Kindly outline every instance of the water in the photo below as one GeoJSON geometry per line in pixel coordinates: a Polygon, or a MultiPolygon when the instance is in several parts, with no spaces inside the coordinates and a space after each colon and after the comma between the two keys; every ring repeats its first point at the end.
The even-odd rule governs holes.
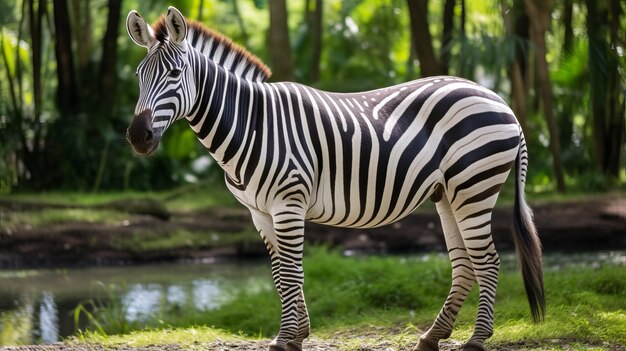
{"type": "MultiPolygon", "coordinates": [[[[62,338],[74,334],[77,328],[85,329],[85,318],[78,326],[74,325],[73,310],[82,303],[89,308],[88,300],[100,303],[117,303],[119,308],[113,310],[123,314],[121,319],[140,327],[149,321],[153,322],[160,316],[178,310],[187,311],[191,308],[201,312],[217,308],[228,301],[240,289],[252,290],[273,289],[269,267],[264,260],[260,262],[237,263],[189,264],[166,264],[120,267],[100,267],[53,270],[0,270],[0,345],[12,345],[56,342],[62,338]]],[[[601,265],[626,266],[626,251],[565,254],[551,253],[544,256],[544,271],[557,271],[566,267],[597,267],[601,265]]],[[[517,262],[514,253],[501,254],[503,270],[516,270],[517,262]]],[[[421,260],[419,255],[405,258],[421,260]]]]}
{"type": "Polygon", "coordinates": [[[262,262],[202,264],[198,263],[145,265],[124,267],[97,267],[72,269],[0,271],[0,346],[5,345],[52,343],[75,333],[77,328],[84,329],[87,320],[84,316],[77,327],[74,321],[74,309],[81,303],[89,310],[93,309],[92,302],[98,305],[114,302],[118,305],[117,311],[123,314],[122,319],[137,326],[141,326],[166,312],[184,308],[205,311],[217,308],[229,301],[229,297],[241,289],[273,289],[269,266],[262,262]]]}

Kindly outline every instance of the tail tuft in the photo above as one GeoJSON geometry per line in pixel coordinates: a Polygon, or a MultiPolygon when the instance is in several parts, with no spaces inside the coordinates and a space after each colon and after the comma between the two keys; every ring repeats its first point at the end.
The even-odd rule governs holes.
{"type": "Polygon", "coordinates": [[[523,135],[521,135],[520,148],[516,161],[515,184],[515,198],[513,218],[513,236],[518,256],[520,261],[521,271],[530,307],[533,320],[536,324],[544,320],[546,310],[545,301],[542,268],[542,261],[541,257],[542,253],[541,245],[536,228],[534,224],[532,212],[526,202],[524,193],[527,161],[527,151],[525,141],[523,135]]]}

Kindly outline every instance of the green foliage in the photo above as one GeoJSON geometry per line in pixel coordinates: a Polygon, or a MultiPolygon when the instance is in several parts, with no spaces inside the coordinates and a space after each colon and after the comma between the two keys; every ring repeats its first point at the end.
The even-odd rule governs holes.
{"type": "MultiPolygon", "coordinates": [[[[83,28],[77,18],[68,18],[74,31],[87,31],[90,44],[79,43],[73,37],[75,59],[80,45],[84,44],[86,62],[75,65],[79,94],[73,110],[61,112],[55,104],[58,87],[53,34],[47,24],[42,30],[42,115],[35,117],[32,57],[33,51],[28,15],[23,2],[2,0],[0,4],[1,41],[0,82],[0,194],[27,190],[58,189],[85,191],[116,190],[157,190],[194,182],[222,173],[217,166],[199,170],[193,167],[194,161],[207,154],[184,122],[177,123],[167,132],[157,153],[149,158],[137,158],[125,141],[125,130],[131,119],[138,96],[137,81],[133,73],[146,52],[127,39],[123,24],[119,23],[118,53],[115,60],[117,88],[113,94],[110,115],[102,111],[99,70],[104,59],[101,42],[105,32],[108,9],[104,2],[90,3],[86,11],[91,19],[90,26],[83,28]]],[[[406,0],[324,0],[323,5],[321,76],[315,87],[337,91],[358,91],[386,86],[418,77],[419,63],[413,58],[406,0]]],[[[598,162],[594,147],[590,95],[607,87],[590,85],[590,66],[596,71],[604,71],[607,61],[602,52],[588,46],[585,6],[577,3],[574,8],[572,24],[574,35],[573,51],[567,54],[563,52],[563,4],[555,1],[547,43],[555,110],[559,126],[562,155],[569,188],[585,191],[602,191],[624,186],[626,176],[603,175],[595,166],[598,162]]],[[[474,79],[510,99],[511,90],[508,75],[517,47],[527,56],[533,54],[533,46],[524,39],[506,34],[502,14],[511,5],[510,1],[465,2],[465,23],[463,35],[460,28],[461,7],[456,5],[452,40],[447,50],[450,54],[450,73],[474,79]]],[[[169,5],[176,6],[189,17],[204,22],[229,36],[263,59],[267,58],[266,38],[269,24],[267,0],[244,1],[158,0],[143,2],[133,0],[122,2],[121,22],[128,10],[137,9],[149,20],[158,18],[169,5]]],[[[549,139],[546,126],[534,87],[528,87],[528,141],[531,160],[529,182],[538,191],[552,191],[553,187],[551,155],[547,147],[549,139]]],[[[305,1],[288,2],[289,24],[297,79],[307,84],[311,69],[311,28],[306,25],[305,1]]],[[[435,50],[441,52],[443,0],[430,0],[428,17],[435,50]]],[[[617,42],[611,50],[620,66],[618,73],[623,78],[626,59],[623,46],[617,42]]],[[[622,78],[620,98],[623,102],[626,89],[622,78]]],[[[623,37],[623,24],[617,37],[623,37]]],[[[53,4],[46,3],[51,14],[53,4]]],[[[626,23],[622,10],[621,23],[626,23]]]]}
{"type": "Polygon", "coordinates": [[[129,322],[126,318],[127,310],[120,297],[120,292],[124,290],[124,286],[108,285],[99,282],[98,287],[104,294],[105,298],[97,299],[90,299],[79,303],[73,313],[74,325],[80,325],[81,318],[86,319],[88,326],[98,334],[103,335],[115,331],[115,333],[125,334],[138,329],[138,323],[134,322],[129,322]]]}
{"type": "Polygon", "coordinates": [[[377,88],[401,82],[405,80],[406,63],[409,55],[408,14],[403,10],[404,2],[397,0],[377,1],[366,0],[362,1],[331,2],[329,6],[333,11],[325,11],[325,16],[323,44],[324,48],[321,69],[321,82],[317,85],[321,88],[334,91],[360,91],[377,88]],[[394,37],[398,40],[388,40],[394,37]]]}

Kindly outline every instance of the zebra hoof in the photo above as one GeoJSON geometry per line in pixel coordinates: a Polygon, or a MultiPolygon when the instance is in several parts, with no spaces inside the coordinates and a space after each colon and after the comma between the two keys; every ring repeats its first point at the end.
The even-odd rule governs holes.
{"type": "Polygon", "coordinates": [[[439,351],[438,344],[438,340],[434,340],[426,338],[420,338],[417,345],[414,347],[412,351],[439,351]]]}
{"type": "Polygon", "coordinates": [[[287,344],[286,351],[302,351],[302,342],[294,341],[289,341],[287,344]]]}
{"type": "Polygon", "coordinates": [[[270,345],[268,351],[288,351],[288,348],[282,347],[283,346],[274,345],[270,345]]]}
{"type": "Polygon", "coordinates": [[[475,341],[468,341],[461,349],[461,351],[485,351],[485,348],[483,343],[475,341]]]}

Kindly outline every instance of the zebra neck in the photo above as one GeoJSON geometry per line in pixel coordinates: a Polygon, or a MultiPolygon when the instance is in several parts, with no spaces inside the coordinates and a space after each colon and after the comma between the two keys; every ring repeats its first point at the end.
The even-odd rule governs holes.
{"type": "Polygon", "coordinates": [[[241,162],[245,160],[254,142],[254,132],[258,115],[257,111],[260,99],[259,84],[239,77],[226,70],[212,61],[205,59],[199,66],[205,68],[196,74],[198,95],[191,113],[187,118],[191,127],[200,141],[209,151],[218,164],[223,168],[231,180],[237,184],[241,184],[241,162]]]}

